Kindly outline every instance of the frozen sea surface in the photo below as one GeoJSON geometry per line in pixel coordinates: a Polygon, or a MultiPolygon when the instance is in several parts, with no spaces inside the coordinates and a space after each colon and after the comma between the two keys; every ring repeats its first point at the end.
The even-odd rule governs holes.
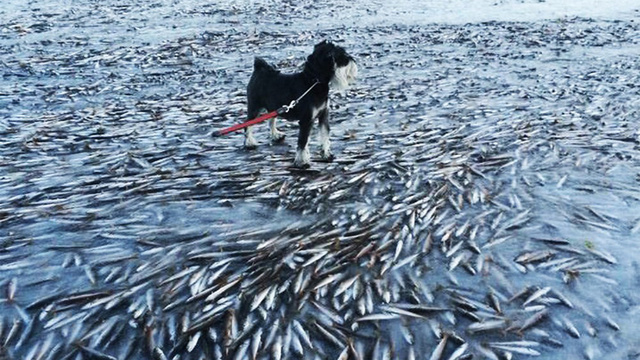
{"type": "Polygon", "coordinates": [[[203,30],[228,29],[231,23],[234,30],[248,30],[265,27],[304,30],[324,30],[342,26],[370,26],[399,24],[408,25],[437,23],[444,24],[459,24],[495,21],[526,21],[552,20],[570,17],[580,17],[604,20],[630,20],[637,19],[640,6],[636,0],[597,1],[593,0],[491,0],[413,1],[409,0],[387,1],[331,1],[324,5],[316,5],[305,2],[296,3],[267,0],[239,1],[222,0],[214,2],[162,0],[143,3],[98,3],[91,1],[80,1],[6,0],[0,13],[0,19],[3,23],[20,22],[32,17],[40,17],[61,12],[81,13],[87,12],[101,20],[84,24],[80,23],[52,29],[49,38],[57,32],[73,32],[94,38],[123,36],[132,37],[147,41],[165,41],[176,37],[200,34],[203,30]],[[298,15],[312,10],[315,16],[307,17],[298,15]],[[270,9],[282,11],[275,15],[270,9]]]}
{"type": "Polygon", "coordinates": [[[640,177],[640,5],[632,1],[443,1],[439,2],[311,1],[7,1],[0,13],[0,359],[177,358],[376,358],[449,358],[456,353],[482,359],[536,358],[639,359],[638,322],[640,315],[640,177]],[[245,89],[254,55],[261,55],[285,71],[295,71],[318,40],[336,40],[359,61],[360,81],[345,94],[331,93],[332,142],[337,158],[333,164],[314,161],[312,171],[291,171],[297,124],[279,123],[288,136],[284,145],[268,144],[266,126],[257,126],[259,150],[244,151],[240,134],[212,140],[211,131],[237,123],[245,116],[245,89]]]}

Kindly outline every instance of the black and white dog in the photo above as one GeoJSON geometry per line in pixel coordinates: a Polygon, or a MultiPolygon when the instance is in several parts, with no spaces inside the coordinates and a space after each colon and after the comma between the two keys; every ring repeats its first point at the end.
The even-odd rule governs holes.
{"type": "MultiPolygon", "coordinates": [[[[314,120],[318,118],[320,130],[319,137],[321,145],[321,157],[327,161],[333,161],[333,155],[330,148],[329,131],[329,117],[328,94],[330,86],[344,91],[357,75],[357,67],[353,58],[341,47],[325,40],[314,46],[314,51],[307,59],[302,72],[291,74],[282,74],[261,58],[255,58],[254,69],[247,88],[248,106],[248,119],[252,119],[258,116],[261,111],[265,110],[271,112],[299,97],[311,88],[308,94],[303,97],[296,106],[280,116],[286,119],[299,121],[299,132],[296,156],[294,162],[295,167],[306,168],[310,166],[310,156],[308,148],[308,140],[314,120]]],[[[276,118],[271,118],[270,123],[270,133],[272,141],[279,142],[284,140],[285,135],[276,129],[276,118]]],[[[255,148],[257,143],[253,136],[251,126],[245,129],[245,148],[255,148]]]]}

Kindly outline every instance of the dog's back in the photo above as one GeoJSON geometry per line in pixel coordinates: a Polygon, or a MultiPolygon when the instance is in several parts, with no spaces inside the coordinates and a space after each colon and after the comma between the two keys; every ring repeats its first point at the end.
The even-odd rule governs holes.
{"type": "Polygon", "coordinates": [[[273,111],[278,107],[284,104],[278,97],[274,98],[269,96],[270,90],[272,88],[271,84],[279,75],[281,71],[278,70],[263,59],[257,56],[254,61],[254,70],[247,87],[247,91],[249,106],[249,115],[254,116],[259,110],[263,108],[269,111],[273,111]],[[268,98],[272,101],[267,101],[268,98]],[[274,103],[275,100],[277,104],[274,103]]]}
{"type": "Polygon", "coordinates": [[[254,58],[254,74],[259,73],[269,73],[276,74],[280,72],[272,66],[263,59],[259,57],[254,58]]]}
{"type": "Polygon", "coordinates": [[[254,70],[250,79],[248,86],[248,93],[259,91],[260,88],[264,87],[265,83],[268,83],[270,79],[280,73],[278,70],[268,63],[262,58],[256,57],[254,61],[254,70]]]}

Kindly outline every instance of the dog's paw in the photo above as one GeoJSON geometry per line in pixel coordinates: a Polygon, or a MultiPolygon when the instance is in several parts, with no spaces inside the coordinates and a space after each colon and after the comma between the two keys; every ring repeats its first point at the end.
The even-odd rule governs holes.
{"type": "Polygon", "coordinates": [[[301,168],[308,168],[310,165],[310,155],[307,147],[306,149],[298,149],[293,164],[294,167],[301,168]]]}
{"type": "Polygon", "coordinates": [[[246,138],[244,144],[245,149],[249,150],[253,150],[257,148],[258,144],[253,138],[246,138]]]}
{"type": "Polygon", "coordinates": [[[310,164],[308,163],[298,163],[294,162],[293,165],[293,167],[300,169],[308,169],[310,168],[310,164]]]}
{"type": "Polygon", "coordinates": [[[271,141],[274,143],[278,144],[283,143],[286,137],[286,135],[282,132],[278,132],[280,131],[271,134],[271,141]]]}
{"type": "Polygon", "coordinates": [[[326,152],[322,151],[320,155],[321,157],[321,161],[330,163],[334,161],[335,157],[332,152],[326,152]]]}

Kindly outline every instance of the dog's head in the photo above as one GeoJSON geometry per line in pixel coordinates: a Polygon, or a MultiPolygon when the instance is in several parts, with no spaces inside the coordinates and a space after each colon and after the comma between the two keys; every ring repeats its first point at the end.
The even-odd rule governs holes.
{"type": "Polygon", "coordinates": [[[355,82],[358,70],[355,60],[343,48],[325,40],[315,45],[313,53],[307,59],[307,65],[317,78],[321,81],[325,81],[339,90],[345,90],[351,83],[355,82]]]}

